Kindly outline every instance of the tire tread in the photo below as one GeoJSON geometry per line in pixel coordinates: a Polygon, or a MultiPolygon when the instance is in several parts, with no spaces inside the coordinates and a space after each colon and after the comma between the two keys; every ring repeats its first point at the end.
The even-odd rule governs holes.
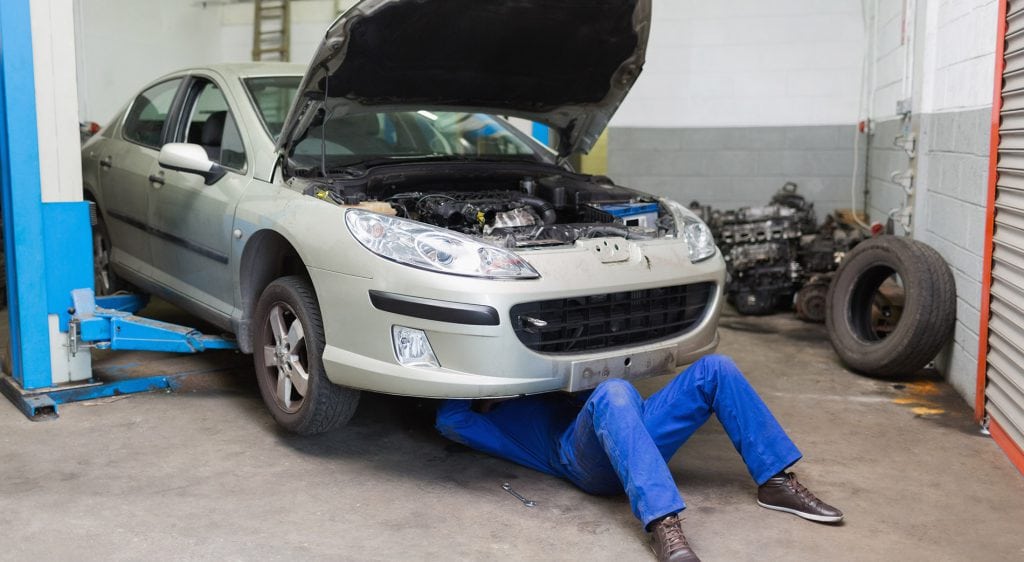
{"type": "Polygon", "coordinates": [[[842,263],[829,289],[826,325],[833,346],[845,364],[862,373],[879,376],[893,376],[913,373],[926,366],[951,339],[955,325],[956,311],[956,295],[955,280],[946,262],[937,251],[921,242],[906,238],[884,236],[872,239],[857,246],[842,263]],[[901,265],[901,275],[914,277],[912,284],[916,294],[906,294],[907,305],[896,329],[886,340],[869,344],[857,339],[847,319],[848,296],[864,267],[872,265],[872,259],[887,259],[901,265]],[[911,306],[910,300],[915,299],[916,306],[911,306]],[[914,317],[907,315],[913,309],[914,317]]]}
{"type": "MultiPolygon", "coordinates": [[[[315,435],[331,431],[344,425],[350,420],[358,406],[360,393],[356,390],[332,384],[323,373],[322,361],[319,357],[315,359],[319,363],[314,369],[312,356],[309,368],[311,392],[303,399],[309,401],[302,406],[294,419],[283,419],[277,413],[275,404],[267,403],[278,422],[292,432],[302,435],[315,435]]],[[[321,312],[315,292],[308,279],[300,276],[288,276],[277,279],[264,290],[264,296],[274,290],[282,289],[292,294],[312,325],[306,327],[306,337],[314,339],[313,349],[321,356],[325,344],[321,312]]],[[[262,296],[257,310],[262,312],[266,305],[262,296]]],[[[262,314],[257,316],[262,322],[262,314]]],[[[273,400],[265,396],[265,401],[273,400]]],[[[257,345],[256,353],[260,352],[257,345]]]]}

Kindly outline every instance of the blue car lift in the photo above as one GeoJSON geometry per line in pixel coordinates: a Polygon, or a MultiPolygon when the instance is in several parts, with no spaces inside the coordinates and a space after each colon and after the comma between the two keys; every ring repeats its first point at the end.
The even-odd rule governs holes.
{"type": "MultiPolygon", "coordinates": [[[[71,295],[74,306],[70,309],[67,323],[68,347],[72,355],[94,349],[121,351],[149,351],[191,354],[211,350],[237,350],[237,344],[232,338],[204,335],[195,329],[145,318],[133,315],[146,305],[148,298],[135,295],[119,295],[104,297],[95,297],[92,289],[75,289],[71,295]]],[[[0,390],[30,419],[38,421],[58,417],[58,404],[136,393],[176,389],[184,378],[192,373],[138,378],[106,383],[92,380],[79,384],[27,392],[10,376],[5,374],[0,380],[0,390]]]]}
{"type": "Polygon", "coordinates": [[[44,52],[38,61],[33,58],[30,0],[0,0],[0,205],[3,215],[4,258],[7,263],[8,316],[10,320],[9,373],[0,374],[0,390],[30,419],[56,418],[58,404],[118,395],[175,388],[188,373],[108,382],[91,379],[91,349],[134,350],[192,353],[213,349],[237,349],[234,340],[204,335],[193,329],[134,316],[145,305],[145,299],[133,295],[94,298],[90,203],[81,200],[80,183],[51,171],[78,145],[77,121],[65,123],[72,131],[41,131],[37,122],[36,65],[41,65],[41,83],[60,95],[43,98],[38,110],[59,128],[64,126],[66,106],[55,99],[75,90],[72,76],[62,75],[59,84],[54,77],[57,48],[72,48],[73,36],[55,35],[46,39],[54,52],[44,52]],[[44,186],[40,156],[44,154],[48,175],[44,186]]]}

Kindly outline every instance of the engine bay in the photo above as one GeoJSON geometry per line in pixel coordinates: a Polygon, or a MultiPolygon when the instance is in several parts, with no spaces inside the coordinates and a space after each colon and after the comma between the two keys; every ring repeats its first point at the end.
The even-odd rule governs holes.
{"type": "Polygon", "coordinates": [[[676,236],[676,227],[673,215],[656,197],[614,185],[606,177],[571,174],[551,174],[540,177],[519,172],[443,173],[418,173],[407,170],[400,174],[375,174],[362,182],[345,181],[329,183],[308,180],[304,193],[342,206],[362,208],[447,229],[484,240],[491,244],[511,249],[521,249],[568,245],[587,238],[618,237],[634,240],[646,240],[676,236]]]}

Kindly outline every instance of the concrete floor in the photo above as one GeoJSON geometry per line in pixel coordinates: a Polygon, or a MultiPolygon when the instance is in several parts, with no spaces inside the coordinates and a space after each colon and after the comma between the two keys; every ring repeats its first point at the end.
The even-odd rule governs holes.
{"type": "MultiPolygon", "coordinates": [[[[559,480],[449,444],[431,430],[431,402],[366,395],[351,426],[331,435],[300,439],[280,432],[263,408],[245,358],[224,354],[188,358],[131,354],[98,360],[97,369],[111,376],[209,370],[189,392],[123,397],[65,406],[58,421],[32,424],[7,402],[0,399],[0,559],[48,558],[82,560],[187,559],[474,560],[651,560],[645,538],[623,498],[591,498],[559,480]],[[506,480],[538,505],[526,509],[500,488],[506,480]]],[[[689,506],[683,527],[703,560],[1024,560],[1024,479],[989,439],[980,435],[966,404],[938,380],[881,381],[850,374],[838,364],[821,327],[804,324],[787,314],[764,319],[725,317],[720,351],[733,356],[806,454],[796,470],[807,485],[847,513],[844,526],[822,526],[756,507],[748,475],[717,422],[708,423],[672,461],[672,467],[689,506]]],[[[644,382],[641,389],[650,393],[666,380],[644,382]]]]}

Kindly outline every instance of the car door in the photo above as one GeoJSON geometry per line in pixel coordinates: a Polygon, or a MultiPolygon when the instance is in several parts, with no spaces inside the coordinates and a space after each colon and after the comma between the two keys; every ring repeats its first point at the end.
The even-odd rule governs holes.
{"type": "Polygon", "coordinates": [[[112,245],[111,258],[116,265],[129,268],[147,276],[152,273],[150,239],[148,219],[150,193],[154,185],[151,180],[159,172],[158,155],[168,129],[167,122],[183,82],[183,78],[175,78],[151,86],[136,97],[129,108],[119,130],[98,146],[98,179],[101,208],[112,245]]]}
{"type": "Polygon", "coordinates": [[[186,86],[179,120],[172,135],[175,142],[186,142],[202,146],[212,161],[221,165],[228,173],[213,185],[205,185],[204,179],[199,175],[165,169],[159,171],[160,185],[150,192],[148,220],[152,227],[152,262],[157,269],[158,281],[206,308],[225,316],[230,315],[234,300],[233,279],[230,262],[234,211],[242,193],[252,180],[241,131],[223,90],[214,79],[203,76],[192,76],[186,86]]]}

